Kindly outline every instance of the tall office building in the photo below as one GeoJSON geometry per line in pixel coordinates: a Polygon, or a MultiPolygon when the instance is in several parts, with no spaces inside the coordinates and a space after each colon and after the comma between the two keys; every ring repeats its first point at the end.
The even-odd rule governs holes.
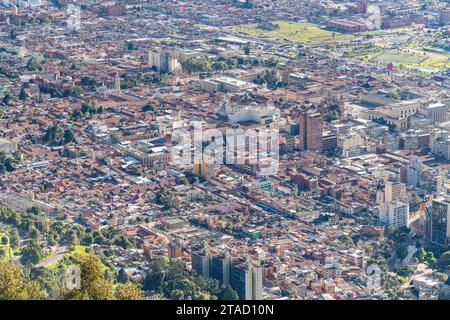
{"type": "Polygon", "coordinates": [[[367,12],[368,8],[368,1],[359,1],[357,4],[357,9],[358,13],[366,14],[365,13],[367,12]]]}
{"type": "Polygon", "coordinates": [[[299,146],[301,150],[309,150],[315,152],[322,152],[323,146],[323,120],[322,115],[318,112],[314,110],[308,110],[300,113],[299,126],[299,134],[300,146],[299,146]]]}
{"type": "Polygon", "coordinates": [[[210,255],[209,251],[207,247],[204,247],[204,248],[197,250],[191,252],[191,259],[192,269],[198,273],[199,274],[205,277],[210,277],[210,255]]]}
{"type": "Polygon", "coordinates": [[[216,255],[211,255],[211,277],[221,282],[221,284],[230,284],[230,276],[231,260],[228,254],[218,254],[216,255]]]}
{"type": "Polygon", "coordinates": [[[147,53],[147,63],[149,67],[153,67],[157,70],[166,73],[172,73],[174,74],[181,70],[181,66],[177,59],[171,56],[167,50],[161,50],[160,48],[156,48],[151,50],[147,53]]]}
{"type": "Polygon", "coordinates": [[[262,300],[262,289],[263,285],[262,280],[262,269],[259,265],[258,267],[252,267],[252,299],[255,300],[262,300]]]}
{"type": "Polygon", "coordinates": [[[168,60],[167,72],[171,74],[175,74],[179,71],[181,70],[181,65],[178,61],[177,59],[169,57],[168,60]]]}
{"type": "Polygon", "coordinates": [[[436,190],[435,195],[436,197],[440,197],[446,195],[450,195],[450,173],[448,169],[440,169],[439,173],[436,178],[436,190]]]}
{"type": "Polygon", "coordinates": [[[202,177],[206,179],[210,178],[214,171],[218,168],[218,164],[214,163],[211,163],[206,161],[202,158],[198,164],[195,159],[194,161],[193,168],[193,174],[197,176],[202,177]]]}
{"type": "Polygon", "coordinates": [[[5,5],[15,5],[19,8],[30,8],[39,6],[43,3],[42,2],[41,0],[4,0],[3,3],[5,5]]]}
{"type": "Polygon", "coordinates": [[[427,241],[435,244],[447,246],[450,242],[450,197],[446,196],[433,199],[431,204],[426,208],[425,215],[425,237],[427,241]]]}
{"type": "Polygon", "coordinates": [[[409,159],[409,163],[407,169],[407,185],[412,187],[416,187],[421,173],[421,167],[422,163],[418,156],[412,155],[411,155],[409,159]]]}
{"type": "Polygon", "coordinates": [[[253,264],[252,262],[248,261],[238,261],[240,262],[233,263],[231,267],[231,276],[230,281],[231,285],[238,295],[241,300],[262,300],[262,268],[253,264]]]}
{"type": "Polygon", "coordinates": [[[385,183],[384,191],[378,191],[377,193],[378,213],[379,222],[384,225],[396,227],[396,228],[404,226],[409,227],[409,206],[407,196],[407,191],[406,184],[394,180],[390,180],[385,183]]]}
{"type": "Polygon", "coordinates": [[[217,279],[222,284],[230,284],[233,289],[237,292],[240,299],[245,300],[262,300],[262,268],[255,263],[247,259],[231,259],[228,254],[210,252],[205,245],[202,249],[192,249],[191,256],[192,269],[202,276],[217,279]]]}
{"type": "Polygon", "coordinates": [[[292,123],[290,126],[290,134],[294,136],[299,135],[299,124],[297,123],[292,123]]]}
{"type": "Polygon", "coordinates": [[[425,106],[419,111],[426,116],[431,120],[432,124],[442,123],[447,121],[447,110],[448,108],[446,104],[438,102],[439,103],[432,103],[425,106]]]}
{"type": "Polygon", "coordinates": [[[183,250],[182,249],[182,244],[178,241],[170,241],[168,245],[168,254],[169,258],[173,259],[177,259],[182,257],[183,250]]]}
{"type": "Polygon", "coordinates": [[[441,10],[440,15],[440,22],[442,25],[446,25],[450,24],[450,10],[449,8],[445,8],[441,10]]]}
{"type": "Polygon", "coordinates": [[[4,152],[8,154],[11,153],[12,153],[18,150],[18,145],[16,141],[12,141],[1,138],[0,139],[0,152],[4,152]]]}
{"type": "Polygon", "coordinates": [[[147,54],[147,63],[149,67],[154,67],[158,70],[160,70],[161,66],[161,60],[160,51],[157,49],[153,49],[155,50],[150,50],[147,54]]]}
{"type": "Polygon", "coordinates": [[[407,193],[406,186],[404,183],[393,181],[388,181],[385,183],[384,202],[388,203],[397,200],[402,200],[406,198],[407,193]]]}

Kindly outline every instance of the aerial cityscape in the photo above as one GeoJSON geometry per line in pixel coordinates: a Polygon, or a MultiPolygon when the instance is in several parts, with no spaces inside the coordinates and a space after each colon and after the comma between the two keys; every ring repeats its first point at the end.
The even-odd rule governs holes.
{"type": "MultiPolygon", "coordinates": [[[[0,0],[0,300],[450,300],[450,0],[429,0],[0,0]]],[[[272,310],[254,308],[256,315],[272,310]]]]}

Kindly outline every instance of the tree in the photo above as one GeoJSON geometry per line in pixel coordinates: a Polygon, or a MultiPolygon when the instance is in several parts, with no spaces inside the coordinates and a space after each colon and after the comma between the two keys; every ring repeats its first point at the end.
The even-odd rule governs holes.
{"type": "Polygon", "coordinates": [[[153,104],[149,103],[148,103],[142,107],[141,111],[143,112],[154,111],[155,107],[153,104]]]}
{"type": "Polygon", "coordinates": [[[233,228],[233,224],[229,221],[227,221],[225,228],[226,231],[230,233],[231,231],[232,233],[233,228]]]}
{"type": "Polygon", "coordinates": [[[425,258],[426,252],[423,248],[418,249],[414,255],[418,260],[419,262],[423,262],[425,258]]]}
{"type": "Polygon", "coordinates": [[[55,143],[53,142],[61,143],[64,137],[64,132],[62,128],[55,124],[55,125],[48,127],[45,134],[43,138],[43,141],[47,143],[55,143]]]}
{"type": "Polygon", "coordinates": [[[27,212],[32,214],[36,216],[40,215],[41,214],[41,210],[38,207],[34,206],[26,210],[27,212]]]}
{"type": "Polygon", "coordinates": [[[163,288],[164,280],[164,274],[162,270],[158,268],[154,270],[153,270],[148,273],[147,274],[145,278],[144,277],[143,286],[144,290],[149,291],[151,291],[162,292],[163,288]]]}
{"type": "Polygon", "coordinates": [[[31,281],[24,275],[23,268],[19,265],[0,261],[0,300],[33,300],[41,298],[42,294],[41,288],[39,284],[35,281],[31,281]]]}
{"type": "Polygon", "coordinates": [[[112,282],[105,279],[102,263],[98,257],[94,255],[85,255],[87,256],[76,255],[75,258],[80,270],[80,288],[72,289],[63,289],[62,296],[64,299],[87,300],[111,300],[115,299],[114,291],[112,282]]]}
{"type": "Polygon", "coordinates": [[[103,236],[100,232],[96,230],[96,231],[93,232],[92,235],[94,239],[94,243],[97,244],[104,244],[105,240],[103,236]]]}
{"type": "Polygon", "coordinates": [[[192,300],[211,300],[211,295],[207,292],[195,292],[192,296],[192,300]]]}
{"type": "Polygon", "coordinates": [[[396,272],[398,275],[406,278],[410,278],[413,274],[414,272],[414,268],[410,266],[406,266],[399,268],[396,272]]]}
{"type": "Polygon", "coordinates": [[[49,94],[51,98],[60,98],[64,95],[63,94],[59,88],[55,86],[51,85],[44,85],[40,86],[40,92],[42,93],[49,94]]]}
{"type": "Polygon", "coordinates": [[[123,249],[127,249],[131,247],[134,247],[134,243],[130,240],[130,238],[124,235],[123,235],[114,241],[114,245],[115,244],[123,248],[123,249]]]}
{"type": "Polygon", "coordinates": [[[434,258],[434,255],[432,251],[427,251],[429,252],[426,252],[425,256],[425,260],[429,260],[434,258]]]}
{"type": "Polygon", "coordinates": [[[92,107],[89,103],[85,102],[86,103],[83,103],[80,110],[82,114],[86,114],[87,113],[92,109],[92,107]]]}
{"type": "Polygon", "coordinates": [[[208,71],[210,68],[210,64],[208,60],[204,59],[192,58],[190,58],[185,61],[182,64],[183,69],[187,71],[188,73],[203,72],[208,71]]]}
{"type": "Polygon", "coordinates": [[[217,62],[214,62],[211,66],[211,68],[215,71],[219,71],[226,70],[227,66],[224,62],[220,62],[221,61],[217,62]]]}
{"type": "Polygon", "coordinates": [[[137,286],[130,282],[126,282],[128,283],[122,283],[117,285],[115,289],[115,295],[116,299],[121,300],[142,300],[142,294],[140,290],[137,286]]]}
{"type": "Polygon", "coordinates": [[[71,128],[69,128],[65,130],[64,135],[64,144],[73,143],[71,142],[76,142],[75,134],[71,128]]]}
{"type": "Polygon", "coordinates": [[[345,235],[341,240],[342,243],[347,246],[354,246],[354,243],[352,237],[349,235],[345,235]]]}
{"type": "Polygon", "coordinates": [[[22,100],[26,100],[28,98],[28,94],[25,92],[24,88],[21,88],[21,90],[19,94],[19,99],[22,100]]]}
{"type": "Polygon", "coordinates": [[[61,240],[61,242],[68,245],[72,245],[74,246],[79,244],[79,238],[77,232],[74,230],[68,230],[64,235],[61,240]]]}
{"type": "Polygon", "coordinates": [[[161,190],[157,192],[155,198],[155,202],[160,205],[163,205],[163,209],[166,210],[168,210],[172,208],[173,206],[172,196],[170,192],[164,189],[161,189],[161,190]]]}
{"type": "Polygon", "coordinates": [[[81,97],[85,93],[84,89],[79,86],[75,86],[71,88],[70,93],[72,95],[75,97],[81,97]]]}
{"type": "Polygon", "coordinates": [[[34,57],[31,57],[28,61],[26,67],[28,71],[32,71],[41,69],[41,67],[37,61],[34,57]]]}
{"type": "Polygon", "coordinates": [[[228,285],[223,286],[220,291],[218,295],[218,298],[221,300],[239,300],[239,297],[236,291],[232,289],[232,287],[231,286],[227,284],[228,285]]]}
{"type": "Polygon", "coordinates": [[[90,234],[86,234],[84,238],[82,240],[82,244],[88,246],[92,244],[93,244],[94,240],[93,236],[90,234]]]}
{"type": "Polygon", "coordinates": [[[14,160],[12,158],[9,158],[5,159],[4,163],[4,167],[7,172],[13,172],[15,170],[14,165],[14,160]]]}
{"type": "Polygon", "coordinates": [[[127,49],[130,50],[137,50],[137,46],[132,42],[128,42],[127,45],[127,49]]]}
{"type": "Polygon", "coordinates": [[[2,104],[8,105],[12,102],[13,98],[13,95],[11,93],[7,92],[4,96],[2,102],[4,103],[2,104]]]}
{"type": "Polygon", "coordinates": [[[413,212],[414,212],[420,209],[420,205],[421,201],[419,196],[416,195],[412,200],[410,203],[410,211],[413,212]]]}
{"type": "Polygon", "coordinates": [[[449,268],[450,266],[450,251],[446,251],[448,252],[443,253],[440,257],[438,261],[439,266],[444,269],[449,268]]]}
{"type": "Polygon", "coordinates": [[[164,280],[164,272],[167,268],[169,263],[168,259],[165,257],[154,257],[151,261],[149,266],[150,270],[144,279],[143,284],[144,290],[149,291],[153,291],[162,292],[163,288],[164,280]]]}
{"type": "Polygon", "coordinates": [[[184,292],[182,290],[176,289],[177,290],[173,290],[170,294],[170,298],[173,300],[184,300],[185,296],[184,298],[184,292]]]}
{"type": "Polygon", "coordinates": [[[9,241],[9,238],[7,236],[3,235],[3,237],[2,235],[0,241],[2,245],[8,245],[9,241]]]}
{"type": "Polygon", "coordinates": [[[403,243],[400,243],[397,247],[395,253],[396,251],[396,257],[401,260],[405,259],[407,257],[408,253],[407,247],[408,248],[407,244],[403,243]]]}
{"type": "Polygon", "coordinates": [[[117,282],[122,283],[126,283],[130,281],[129,277],[124,268],[121,268],[118,273],[117,280],[117,282]]]}
{"type": "Polygon", "coordinates": [[[221,288],[218,280],[206,278],[198,274],[194,271],[187,269],[185,264],[180,260],[171,261],[164,257],[159,256],[151,259],[149,266],[149,271],[143,283],[146,290],[156,291],[163,294],[170,299],[207,300],[213,299],[216,300],[222,290],[221,296],[231,298],[235,297],[234,293],[228,288],[221,288]]]}
{"type": "Polygon", "coordinates": [[[10,233],[10,246],[14,249],[18,248],[20,243],[20,238],[19,233],[17,229],[18,228],[12,227],[10,233]]]}
{"type": "Polygon", "coordinates": [[[237,65],[237,61],[233,59],[229,58],[231,59],[227,59],[226,64],[229,69],[232,69],[236,67],[237,65]]]}
{"type": "Polygon", "coordinates": [[[448,278],[449,278],[447,274],[439,272],[435,272],[435,276],[439,281],[444,283],[447,282],[448,278]]]}
{"type": "Polygon", "coordinates": [[[430,251],[426,253],[424,261],[425,262],[429,265],[434,266],[437,261],[438,260],[434,257],[434,253],[430,251]]]}
{"type": "Polygon", "coordinates": [[[27,266],[34,265],[40,262],[42,258],[42,250],[38,243],[36,241],[32,241],[32,242],[21,250],[21,260],[20,260],[22,264],[27,266]]]}
{"type": "MultiPolygon", "coordinates": [[[[11,212],[7,222],[10,224],[12,224],[14,226],[20,226],[22,223],[22,219],[20,214],[16,212],[11,212]]],[[[17,230],[18,229],[14,230],[17,231],[17,230]]]]}
{"type": "Polygon", "coordinates": [[[39,238],[39,232],[37,228],[33,225],[32,224],[29,228],[29,229],[28,233],[31,239],[36,240],[39,238]]]}
{"type": "Polygon", "coordinates": [[[190,296],[192,297],[197,291],[197,287],[194,281],[186,277],[182,277],[181,275],[174,279],[173,286],[174,289],[178,289],[183,291],[186,297],[190,296]]]}

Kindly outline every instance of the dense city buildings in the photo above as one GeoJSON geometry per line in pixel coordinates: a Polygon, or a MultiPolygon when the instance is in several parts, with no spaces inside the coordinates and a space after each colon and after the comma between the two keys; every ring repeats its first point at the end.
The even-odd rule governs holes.
{"type": "Polygon", "coordinates": [[[42,1],[0,0],[0,299],[289,300],[450,299],[450,91],[450,4],[446,1],[386,0],[313,1],[305,0],[189,0],[42,1]],[[11,291],[2,273],[15,275],[19,289],[11,291]]]}

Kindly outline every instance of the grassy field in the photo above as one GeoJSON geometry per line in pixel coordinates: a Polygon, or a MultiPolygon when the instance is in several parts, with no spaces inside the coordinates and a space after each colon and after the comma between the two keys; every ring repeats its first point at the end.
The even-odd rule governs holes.
{"type": "Polygon", "coordinates": [[[420,68],[434,70],[438,69],[438,70],[450,68],[450,61],[449,61],[446,59],[441,59],[437,57],[429,57],[421,63],[420,68]]]}
{"type": "Polygon", "coordinates": [[[450,68],[450,62],[448,58],[444,55],[430,54],[410,52],[406,52],[395,50],[388,50],[366,56],[368,57],[364,60],[389,64],[387,63],[392,63],[396,66],[401,66],[405,68],[413,69],[428,70],[440,70],[450,68]]]}
{"type": "Polygon", "coordinates": [[[273,21],[272,23],[278,25],[279,28],[271,31],[258,28],[256,24],[246,24],[233,27],[233,30],[244,33],[253,37],[264,38],[283,41],[307,44],[315,44],[336,43],[350,40],[354,37],[349,34],[344,34],[323,29],[314,24],[306,22],[273,21]]]}
{"type": "Polygon", "coordinates": [[[450,68],[450,54],[429,49],[436,40],[440,40],[441,36],[436,32],[423,31],[422,29],[398,29],[384,30],[383,37],[375,39],[371,42],[375,47],[360,50],[357,48],[353,50],[357,57],[366,61],[383,63],[387,64],[392,62],[395,66],[410,69],[414,69],[426,72],[432,72],[450,68]]]}
{"type": "Polygon", "coordinates": [[[371,61],[385,62],[387,63],[402,64],[406,65],[407,64],[419,64],[423,62],[426,58],[426,57],[413,54],[401,53],[403,52],[387,51],[389,52],[384,52],[371,57],[371,61]]]}

